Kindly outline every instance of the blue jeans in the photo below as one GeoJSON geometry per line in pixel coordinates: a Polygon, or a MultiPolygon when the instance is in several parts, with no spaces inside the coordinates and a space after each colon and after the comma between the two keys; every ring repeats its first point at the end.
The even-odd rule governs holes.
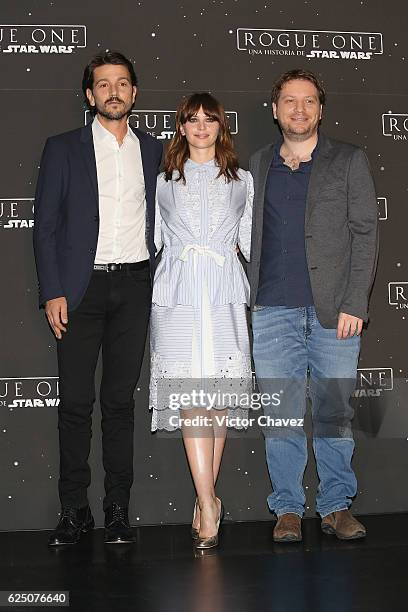
{"type": "MultiPolygon", "coordinates": [[[[316,510],[323,517],[332,512],[348,508],[357,491],[356,477],[351,467],[354,444],[351,428],[353,413],[350,403],[350,396],[355,386],[360,345],[360,336],[340,340],[336,339],[336,330],[323,328],[320,324],[313,306],[294,308],[278,306],[257,306],[252,315],[254,343],[253,352],[257,379],[261,393],[273,393],[279,388],[282,400],[279,406],[264,408],[264,413],[272,418],[286,417],[299,420],[303,419],[306,411],[306,397],[308,392],[312,403],[313,447],[320,482],[316,502],[316,510]]],[[[302,482],[307,460],[307,442],[303,427],[267,427],[264,431],[266,446],[266,456],[273,492],[268,498],[269,509],[278,516],[290,512],[303,516],[305,497],[302,482]]]]}

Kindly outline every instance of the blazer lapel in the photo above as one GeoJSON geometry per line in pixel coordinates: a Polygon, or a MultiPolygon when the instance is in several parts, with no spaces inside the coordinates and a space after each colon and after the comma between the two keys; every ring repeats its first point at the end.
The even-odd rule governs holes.
{"type": "Polygon", "coordinates": [[[92,122],[82,129],[80,137],[82,155],[92,187],[94,194],[97,207],[98,207],[99,194],[98,193],[97,172],[95,154],[92,133],[92,122]]]}
{"type": "Polygon", "coordinates": [[[265,196],[265,192],[266,182],[270,166],[272,161],[273,155],[273,149],[274,145],[272,144],[269,149],[264,152],[260,160],[257,179],[258,183],[257,185],[258,189],[258,195],[257,199],[261,201],[263,206],[265,196]]]}
{"type": "Polygon", "coordinates": [[[153,224],[155,204],[155,193],[157,177],[157,169],[153,162],[150,149],[148,145],[148,141],[143,132],[135,128],[131,128],[134,133],[139,139],[145,187],[146,199],[146,235],[147,241],[153,234],[153,224]]]}
{"type": "Polygon", "coordinates": [[[255,171],[254,182],[255,188],[254,215],[253,236],[256,237],[254,248],[253,258],[257,260],[260,255],[262,246],[263,219],[264,213],[264,206],[266,182],[273,155],[273,144],[271,144],[269,148],[264,151],[260,159],[258,167],[255,171]]]}
{"type": "Polygon", "coordinates": [[[156,174],[156,169],[153,164],[148,145],[146,139],[142,136],[144,136],[143,132],[132,128],[133,132],[139,139],[142,162],[143,172],[145,184],[146,194],[146,201],[149,206],[154,199],[152,195],[154,192],[157,177],[156,174]]]}
{"type": "Polygon", "coordinates": [[[309,182],[306,205],[305,222],[307,223],[310,219],[314,207],[319,198],[320,193],[327,180],[327,166],[330,160],[331,149],[332,147],[330,140],[321,133],[319,133],[319,148],[313,161],[311,173],[309,182]]]}

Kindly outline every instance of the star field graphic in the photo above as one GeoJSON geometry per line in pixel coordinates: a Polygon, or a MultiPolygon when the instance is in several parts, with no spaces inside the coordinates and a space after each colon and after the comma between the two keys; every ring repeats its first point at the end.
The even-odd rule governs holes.
{"type": "MultiPolygon", "coordinates": [[[[270,92],[273,81],[281,72],[298,67],[311,69],[322,79],[328,96],[321,127],[328,136],[356,144],[364,149],[374,174],[380,210],[380,260],[371,299],[370,322],[363,335],[357,396],[353,400],[357,446],[354,461],[360,491],[353,507],[356,513],[408,511],[408,491],[399,485],[408,472],[407,347],[408,288],[407,225],[408,88],[405,77],[408,54],[406,31],[408,8],[403,0],[376,3],[352,0],[336,3],[313,0],[277,2],[254,0],[121,1],[113,8],[111,3],[71,0],[10,2],[2,2],[0,37],[2,163],[0,202],[0,243],[2,294],[0,305],[0,529],[30,529],[54,527],[59,509],[58,494],[57,368],[54,339],[37,304],[37,282],[32,249],[33,198],[42,150],[46,137],[85,125],[81,82],[83,69],[93,53],[107,49],[119,49],[134,62],[140,85],[135,107],[141,129],[150,130],[166,144],[171,136],[171,119],[163,118],[175,110],[181,98],[195,91],[209,90],[224,103],[236,126],[235,143],[244,169],[251,153],[278,137],[271,113],[270,92]],[[388,385],[377,386],[383,371],[388,385]],[[380,388],[380,395],[367,393],[380,388]]],[[[191,521],[194,493],[181,439],[177,436],[151,435],[148,406],[149,356],[147,351],[135,399],[135,477],[130,510],[132,524],[182,523],[191,521]]],[[[229,520],[269,520],[266,498],[271,489],[265,463],[263,438],[259,431],[232,435],[227,444],[217,488],[229,520]]],[[[89,499],[98,525],[102,524],[103,479],[100,431],[100,410],[97,402],[94,412],[89,499]]],[[[312,454],[305,476],[308,515],[313,515],[317,481],[312,454]]],[[[102,366],[99,362],[95,379],[98,393],[102,366]]]]}

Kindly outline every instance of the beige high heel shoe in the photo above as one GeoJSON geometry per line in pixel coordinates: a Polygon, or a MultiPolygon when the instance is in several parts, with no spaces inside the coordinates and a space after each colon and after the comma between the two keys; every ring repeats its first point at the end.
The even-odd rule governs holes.
{"type": "Polygon", "coordinates": [[[207,549],[215,547],[218,545],[219,541],[218,533],[220,524],[224,517],[224,509],[223,504],[221,500],[219,500],[221,505],[220,510],[219,516],[217,521],[216,526],[217,531],[215,535],[206,538],[202,538],[198,537],[194,542],[195,549],[207,549]]]}

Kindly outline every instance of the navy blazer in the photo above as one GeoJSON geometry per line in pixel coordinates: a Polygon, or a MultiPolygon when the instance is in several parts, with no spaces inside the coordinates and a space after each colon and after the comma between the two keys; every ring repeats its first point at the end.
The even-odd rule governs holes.
{"type": "MultiPolygon", "coordinates": [[[[91,123],[84,127],[48,138],[43,151],[35,198],[34,215],[34,249],[39,285],[39,299],[41,306],[49,299],[66,296],[69,311],[74,310],[80,303],[88,286],[93,268],[97,245],[99,229],[99,201],[96,164],[91,123]]],[[[162,144],[151,136],[137,129],[131,128],[139,139],[146,191],[146,242],[149,252],[151,274],[153,278],[155,260],[154,230],[155,222],[155,199],[156,181],[162,155],[162,144]]]]}

